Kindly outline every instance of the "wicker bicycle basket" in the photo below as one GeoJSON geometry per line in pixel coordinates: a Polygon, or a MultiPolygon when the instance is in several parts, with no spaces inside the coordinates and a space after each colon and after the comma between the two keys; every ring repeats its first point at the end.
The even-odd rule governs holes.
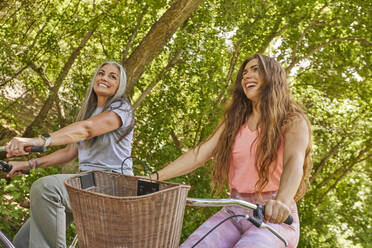
{"type": "Polygon", "coordinates": [[[144,195],[138,196],[137,193],[139,177],[123,175],[122,174],[97,171],[85,172],[66,179],[65,184],[69,195],[78,237],[79,248],[105,247],[110,248],[116,247],[135,248],[173,248],[178,247],[179,243],[187,194],[190,186],[158,181],[159,185],[159,191],[144,195]],[[95,185],[86,189],[82,189],[81,184],[81,176],[89,173],[93,173],[95,185]]]}

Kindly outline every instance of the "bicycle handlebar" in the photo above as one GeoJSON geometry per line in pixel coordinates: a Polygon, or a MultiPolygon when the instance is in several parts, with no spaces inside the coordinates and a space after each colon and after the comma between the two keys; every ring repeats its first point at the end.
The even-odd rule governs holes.
{"type": "MultiPolygon", "coordinates": [[[[236,206],[242,206],[254,210],[254,214],[255,218],[245,214],[244,218],[252,222],[256,226],[260,228],[266,228],[281,240],[282,240],[286,247],[288,246],[288,243],[283,236],[270,226],[263,222],[264,212],[264,206],[237,199],[210,199],[190,198],[186,198],[186,204],[190,206],[213,207],[236,206]]],[[[293,217],[289,216],[284,223],[290,225],[291,225],[293,221],[293,217]]]]}
{"type": "MultiPolygon", "coordinates": [[[[210,207],[231,206],[241,206],[246,207],[253,210],[257,210],[257,209],[262,207],[263,214],[264,216],[264,206],[263,206],[256,204],[251,203],[243,200],[235,199],[209,199],[191,198],[187,198],[187,205],[192,206],[210,207]]],[[[290,225],[294,222],[292,216],[288,216],[288,218],[283,222],[286,224],[290,225]]]]}
{"type": "MultiPolygon", "coordinates": [[[[27,152],[44,152],[46,151],[46,147],[44,146],[28,146],[24,148],[24,151],[27,152]]],[[[0,152],[4,152],[6,151],[4,146],[0,146],[0,152]]]]}
{"type": "MultiPolygon", "coordinates": [[[[24,148],[25,152],[44,152],[46,151],[46,147],[44,146],[28,146],[24,148]]],[[[5,172],[7,173],[11,171],[13,167],[9,164],[6,162],[2,160],[0,160],[0,171],[5,172]]],[[[0,152],[4,152],[6,151],[4,146],[0,146],[0,152]]]]}

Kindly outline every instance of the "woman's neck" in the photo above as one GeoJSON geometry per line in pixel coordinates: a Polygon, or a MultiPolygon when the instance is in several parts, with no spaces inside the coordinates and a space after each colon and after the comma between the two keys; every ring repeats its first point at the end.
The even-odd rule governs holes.
{"type": "Polygon", "coordinates": [[[102,108],[104,107],[106,102],[108,98],[107,97],[99,96],[97,98],[97,108],[102,108]]]}
{"type": "Polygon", "coordinates": [[[252,112],[248,118],[247,123],[250,130],[257,130],[258,126],[258,123],[260,119],[260,113],[259,106],[257,104],[253,104],[252,112]]]}
{"type": "Polygon", "coordinates": [[[260,107],[258,103],[257,102],[253,102],[252,100],[252,115],[254,115],[259,116],[260,114],[260,107]]]}
{"type": "Polygon", "coordinates": [[[258,124],[260,116],[256,114],[256,116],[253,112],[248,118],[247,122],[248,128],[252,131],[253,131],[257,130],[258,126],[258,124]]]}

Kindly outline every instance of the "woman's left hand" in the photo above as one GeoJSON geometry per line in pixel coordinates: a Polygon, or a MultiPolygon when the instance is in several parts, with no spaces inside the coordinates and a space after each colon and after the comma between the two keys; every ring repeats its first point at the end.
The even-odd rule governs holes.
{"type": "Polygon", "coordinates": [[[290,210],[288,206],[286,204],[279,200],[269,200],[265,205],[265,220],[272,223],[276,224],[280,224],[282,223],[287,219],[290,214],[290,210]]]}
{"type": "Polygon", "coordinates": [[[36,139],[30,138],[14,137],[6,146],[5,148],[7,152],[7,157],[17,156],[21,156],[26,155],[29,153],[25,151],[25,147],[35,145],[41,145],[39,144],[35,144],[38,143],[34,140],[36,139]]]}

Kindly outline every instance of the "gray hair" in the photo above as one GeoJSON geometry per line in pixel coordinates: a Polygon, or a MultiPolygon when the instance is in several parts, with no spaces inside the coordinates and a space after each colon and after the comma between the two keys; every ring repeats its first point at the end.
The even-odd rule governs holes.
{"type": "Polygon", "coordinates": [[[105,65],[109,64],[114,65],[119,69],[120,73],[119,85],[116,93],[107,100],[104,107],[103,106],[102,112],[106,110],[114,101],[124,101],[124,94],[126,89],[127,79],[126,72],[122,65],[114,61],[109,61],[100,65],[96,71],[87,90],[87,92],[82,106],[77,117],[77,121],[85,120],[89,118],[95,110],[97,106],[97,96],[93,89],[94,83],[96,76],[101,68],[105,65]]]}

